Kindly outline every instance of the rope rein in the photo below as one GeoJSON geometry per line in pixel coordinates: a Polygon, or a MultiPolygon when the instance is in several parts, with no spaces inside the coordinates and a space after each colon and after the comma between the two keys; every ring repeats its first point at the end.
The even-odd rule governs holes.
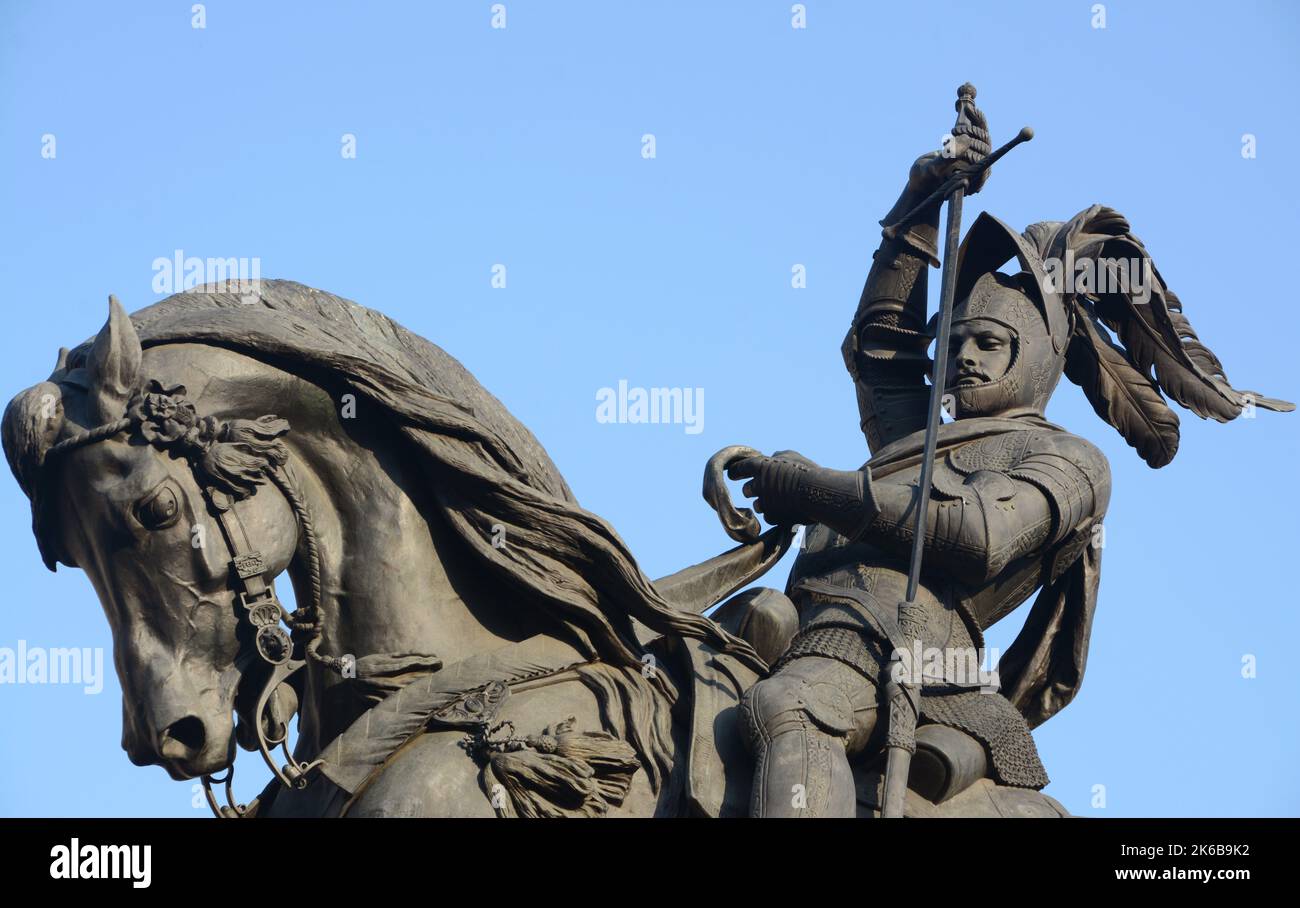
{"type": "Polygon", "coordinates": [[[300,606],[288,617],[288,622],[294,634],[304,642],[304,652],[308,658],[343,676],[347,663],[343,658],[330,656],[320,653],[323,612],[322,576],[318,543],[310,513],[297,486],[293,481],[287,463],[279,468],[268,471],[269,478],[285,497],[293,511],[301,532],[308,560],[309,579],[312,593],[310,605],[304,607],[300,606]]]}

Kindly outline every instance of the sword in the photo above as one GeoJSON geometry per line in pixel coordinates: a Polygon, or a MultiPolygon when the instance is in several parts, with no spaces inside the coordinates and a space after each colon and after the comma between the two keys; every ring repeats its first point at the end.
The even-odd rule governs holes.
{"type": "MultiPolygon", "coordinates": [[[[927,198],[897,222],[886,227],[883,234],[890,239],[912,224],[925,208],[942,199],[948,202],[937,337],[921,472],[917,490],[917,508],[906,595],[899,608],[899,632],[913,654],[918,652],[925,610],[916,603],[921,568],[928,511],[926,506],[932,481],[942,398],[946,381],[947,353],[952,315],[963,200],[967,185],[1014,147],[1033,138],[1033,131],[1026,126],[1011,140],[976,165],[956,173],[927,198]]],[[[889,722],[881,817],[903,818],[920,701],[922,683],[919,666],[911,665],[902,683],[891,677],[886,686],[886,697],[889,704],[889,722]]],[[[969,82],[958,88],[957,126],[970,123],[968,108],[973,106],[976,90],[969,82]]]]}

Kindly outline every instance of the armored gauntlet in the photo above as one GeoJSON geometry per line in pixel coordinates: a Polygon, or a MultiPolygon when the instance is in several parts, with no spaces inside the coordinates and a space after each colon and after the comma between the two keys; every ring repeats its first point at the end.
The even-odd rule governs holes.
{"type": "Polygon", "coordinates": [[[752,458],[736,465],[731,474],[733,478],[752,477],[742,490],[746,496],[756,498],[754,506],[772,525],[783,526],[820,523],[850,538],[856,538],[880,513],[871,492],[870,471],[841,471],[824,468],[793,452],[781,452],[769,458],[752,458]]]}

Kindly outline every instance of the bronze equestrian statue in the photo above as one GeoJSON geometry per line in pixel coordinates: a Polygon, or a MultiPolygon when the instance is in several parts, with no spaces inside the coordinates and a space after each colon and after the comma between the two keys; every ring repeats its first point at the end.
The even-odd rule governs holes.
{"type": "Polygon", "coordinates": [[[123,694],[123,746],[134,763],[162,765],[175,779],[202,778],[217,816],[577,816],[880,815],[884,749],[915,751],[906,816],[1060,815],[1028,731],[1068,704],[1081,683],[1100,564],[1095,538],[1110,496],[1107,462],[1090,443],[1043,419],[1045,403],[1064,372],[1153,467],[1169,462],[1178,444],[1177,421],[1160,392],[1200,415],[1228,421],[1247,407],[1292,408],[1231,387],[1157,274],[1144,304],[1121,292],[1057,288],[1049,278],[1052,259],[1148,258],[1121,215],[1100,207],[1019,233],[984,215],[967,235],[955,273],[950,422],[937,429],[921,588],[900,617],[924,446],[927,388],[926,266],[937,262],[938,186],[981,187],[989,145],[972,93],[952,148],[919,159],[889,223],[920,207],[919,219],[881,243],[844,349],[873,458],[860,471],[827,471],[796,455],[724,449],[706,467],[705,494],[739,546],[652,582],[608,522],[581,507],[539,442],[451,356],[371,309],[289,281],[194,288],[130,315],[114,300],[100,334],[59,357],[51,377],[13,398],[2,419],[4,454],[31,504],[32,526],[44,562],[83,568],[107,612],[123,694]],[[929,650],[979,650],[982,631],[1036,592],[1026,627],[1000,664],[1000,694],[945,671],[900,680],[894,670],[909,633],[929,650]],[[277,778],[246,805],[232,786],[235,746],[262,754],[277,778]],[[809,528],[786,593],[748,586],[786,553],[799,523],[809,528]],[[772,529],[727,501],[725,472],[743,478],[772,529]],[[274,591],[277,576],[288,574],[299,606],[289,613],[274,591]],[[298,744],[288,753],[288,724],[297,717],[298,744]]]}

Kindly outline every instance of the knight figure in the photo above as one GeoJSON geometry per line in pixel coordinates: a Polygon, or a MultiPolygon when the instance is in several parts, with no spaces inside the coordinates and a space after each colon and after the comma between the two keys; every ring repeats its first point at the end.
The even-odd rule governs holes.
{"type": "MultiPolygon", "coordinates": [[[[1063,374],[1082,388],[1094,408],[1154,469],[1169,462],[1178,447],[1178,420],[1160,392],[1200,416],[1226,421],[1255,406],[1285,411],[1290,405],[1231,388],[1214,353],[1201,344],[1123,216],[1095,205],[1066,222],[1041,222],[1020,233],[984,213],[960,244],[949,349],[944,400],[952,420],[938,427],[932,487],[918,495],[928,399],[932,324],[926,317],[927,265],[938,266],[938,199],[905,231],[884,233],[842,351],[853,380],[871,459],[859,470],[828,470],[793,452],[738,460],[728,471],[771,525],[805,525],[805,543],[777,606],[798,614],[798,628],[767,676],[747,691],[741,708],[756,766],[750,810],[755,816],[854,816],[857,795],[851,761],[877,758],[890,741],[898,702],[894,674],[906,663],[921,674],[912,715],[917,743],[930,741],[949,751],[949,763],[1005,785],[1039,790],[1049,782],[1030,733],[1073,699],[1083,678],[1099,578],[1101,526],[1112,490],[1108,461],[1094,444],[1045,419],[1045,407],[1063,374]],[[1038,593],[1022,631],[997,665],[998,688],[962,669],[982,658],[983,632],[1038,593]],[[928,509],[920,585],[913,604],[903,606],[918,496],[928,509]],[[1092,279],[1066,287],[1055,264],[1085,262],[1092,279]],[[1141,262],[1148,281],[1116,281],[1118,263],[1141,262]],[[901,642],[911,639],[944,658],[919,662],[901,642]]],[[[920,157],[885,225],[912,210],[955,173],[979,163],[990,149],[983,115],[975,110],[953,131],[954,148],[920,157]]],[[[987,170],[967,190],[979,191],[987,170]]]]}

